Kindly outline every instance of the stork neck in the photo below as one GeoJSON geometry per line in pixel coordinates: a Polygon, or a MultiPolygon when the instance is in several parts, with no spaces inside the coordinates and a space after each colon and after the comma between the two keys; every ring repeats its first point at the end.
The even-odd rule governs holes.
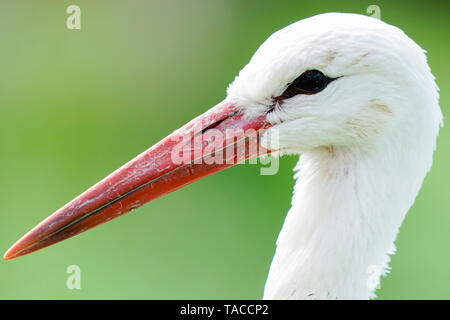
{"type": "Polygon", "coordinates": [[[412,204],[427,170],[426,165],[422,165],[423,170],[417,168],[418,164],[410,159],[411,153],[399,148],[397,153],[387,153],[377,149],[370,151],[329,149],[325,148],[303,154],[296,168],[296,182],[292,204],[277,242],[277,248],[266,285],[264,298],[276,299],[366,299],[374,297],[375,288],[380,276],[385,274],[390,260],[389,255],[395,252],[394,241],[404,216],[412,204]]]}

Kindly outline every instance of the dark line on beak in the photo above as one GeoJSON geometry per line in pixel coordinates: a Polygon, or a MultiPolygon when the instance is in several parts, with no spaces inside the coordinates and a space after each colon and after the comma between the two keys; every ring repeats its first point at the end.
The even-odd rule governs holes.
{"type": "Polygon", "coordinates": [[[225,121],[230,118],[231,118],[239,113],[239,111],[236,111],[228,115],[222,119],[215,122],[203,129],[198,133],[197,132],[196,136],[200,134],[204,134],[205,132],[218,126],[225,121]]]}

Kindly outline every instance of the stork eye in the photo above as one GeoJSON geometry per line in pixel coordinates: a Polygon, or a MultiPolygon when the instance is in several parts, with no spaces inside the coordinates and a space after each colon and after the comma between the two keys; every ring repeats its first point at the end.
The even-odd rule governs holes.
{"type": "Polygon", "coordinates": [[[283,93],[279,98],[282,99],[286,99],[294,96],[298,94],[314,94],[320,92],[332,81],[336,78],[330,78],[325,75],[321,72],[317,70],[309,70],[306,71],[293,81],[283,93]]]}

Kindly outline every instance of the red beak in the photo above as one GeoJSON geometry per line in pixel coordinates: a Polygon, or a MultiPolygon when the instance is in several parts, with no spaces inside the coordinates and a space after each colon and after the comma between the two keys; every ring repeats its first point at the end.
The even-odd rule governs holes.
{"type": "Polygon", "coordinates": [[[54,213],[30,231],[12,246],[3,257],[7,260],[22,256],[64,240],[124,214],[153,200],[195,181],[253,157],[271,152],[259,146],[259,138],[262,132],[270,126],[266,121],[266,115],[251,119],[245,119],[234,103],[224,101],[190,122],[138,156],[83,193],[54,213]]]}

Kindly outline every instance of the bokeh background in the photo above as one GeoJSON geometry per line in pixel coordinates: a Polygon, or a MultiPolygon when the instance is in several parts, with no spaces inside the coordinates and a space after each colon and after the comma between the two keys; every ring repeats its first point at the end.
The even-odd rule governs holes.
{"type": "MultiPolygon", "coordinates": [[[[0,5],[0,121],[0,252],[5,252],[11,244],[41,220],[103,177],[189,120],[224,98],[225,89],[261,43],[273,32],[295,21],[320,13],[334,11],[366,14],[366,8],[373,3],[380,7],[382,20],[398,26],[428,51],[429,62],[441,89],[441,105],[445,116],[449,115],[450,89],[450,66],[448,59],[449,2],[434,1],[224,1],[192,0],[148,1],[74,0],[70,1],[2,1],[0,5]],[[81,6],[81,31],[66,29],[66,9],[71,3],[81,6]]],[[[261,177],[258,165],[237,166],[198,182],[93,230],[40,252],[11,261],[0,261],[0,298],[7,299],[188,299],[256,299],[261,298],[276,239],[289,206],[293,184],[292,171],[297,157],[281,158],[279,174],[261,177]],[[70,265],[81,266],[82,290],[68,290],[66,268],[70,265]]],[[[398,253],[392,257],[392,274],[383,279],[378,294],[380,299],[450,299],[450,199],[449,194],[450,132],[445,127],[440,134],[433,169],[427,177],[415,204],[407,216],[397,240],[398,253]]]]}

